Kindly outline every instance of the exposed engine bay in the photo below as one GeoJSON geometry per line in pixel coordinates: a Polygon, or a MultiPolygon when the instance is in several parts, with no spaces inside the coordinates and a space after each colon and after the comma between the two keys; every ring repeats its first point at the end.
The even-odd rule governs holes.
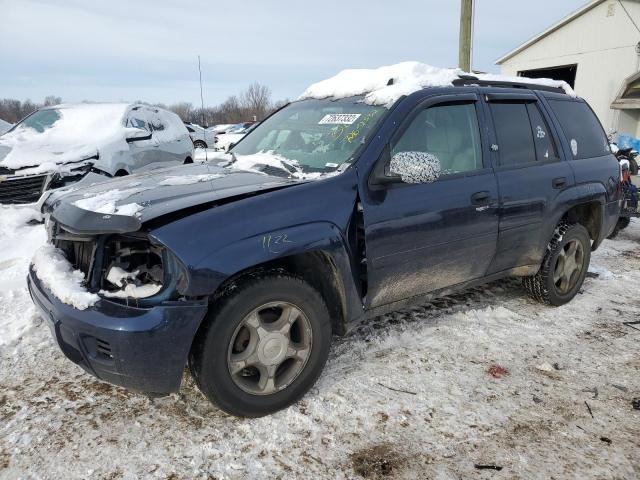
{"type": "Polygon", "coordinates": [[[104,257],[106,259],[104,272],[100,284],[100,294],[106,297],[123,299],[130,298],[138,299],[151,297],[162,290],[164,279],[164,271],[162,259],[162,248],[153,245],[147,240],[118,236],[112,238],[105,244],[104,257]]]}

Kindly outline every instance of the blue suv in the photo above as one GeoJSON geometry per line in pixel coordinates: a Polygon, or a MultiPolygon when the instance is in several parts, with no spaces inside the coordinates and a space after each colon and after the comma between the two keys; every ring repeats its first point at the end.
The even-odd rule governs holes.
{"type": "Polygon", "coordinates": [[[453,86],[426,88],[401,98],[390,107],[369,105],[360,97],[299,100],[275,112],[233,148],[229,156],[204,163],[131,176],[65,195],[48,206],[47,228],[52,243],[83,276],[83,285],[94,300],[81,308],[56,296],[54,285],[39,276],[38,264],[32,265],[28,279],[30,292],[66,356],[102,380],[136,390],[165,394],[179,389],[186,364],[203,393],[223,410],[239,416],[261,416],[281,409],[300,399],[317,380],[328,356],[332,334],[345,335],[361,320],[423,302],[434,296],[509,276],[521,277],[525,288],[534,299],[553,307],[567,303],[577,294],[587,273],[591,254],[616,226],[620,207],[620,170],[601,125],[586,102],[551,87],[488,81],[462,76],[453,86]],[[113,192],[121,192],[110,210],[83,208],[83,201],[105,195],[113,200],[113,192]]]}

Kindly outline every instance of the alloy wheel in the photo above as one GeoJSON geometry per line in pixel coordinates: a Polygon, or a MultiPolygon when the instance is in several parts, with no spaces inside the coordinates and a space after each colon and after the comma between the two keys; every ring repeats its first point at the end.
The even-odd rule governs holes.
{"type": "Polygon", "coordinates": [[[561,250],[557,257],[555,267],[553,281],[559,294],[566,294],[574,288],[578,281],[584,267],[584,249],[582,243],[577,240],[570,240],[561,250]]]}
{"type": "Polygon", "coordinates": [[[242,320],[234,332],[228,349],[227,360],[228,369],[234,383],[245,392],[255,395],[269,395],[282,390],[292,383],[304,369],[310,356],[312,344],[312,330],[310,322],[302,310],[291,303],[283,302],[270,302],[255,309],[242,320]]]}

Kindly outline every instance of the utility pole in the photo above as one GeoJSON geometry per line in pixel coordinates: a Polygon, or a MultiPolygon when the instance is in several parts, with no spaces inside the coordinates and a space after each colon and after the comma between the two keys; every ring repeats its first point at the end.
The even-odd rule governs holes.
{"type": "Polygon", "coordinates": [[[205,120],[204,107],[203,96],[202,79],[201,64],[200,59],[200,55],[198,55],[199,78],[200,82],[201,105],[201,115],[202,127],[205,127],[205,120]]]}
{"type": "Polygon", "coordinates": [[[472,50],[473,25],[474,9],[473,0],[461,0],[460,34],[459,43],[459,68],[466,72],[471,72],[472,50]]]}

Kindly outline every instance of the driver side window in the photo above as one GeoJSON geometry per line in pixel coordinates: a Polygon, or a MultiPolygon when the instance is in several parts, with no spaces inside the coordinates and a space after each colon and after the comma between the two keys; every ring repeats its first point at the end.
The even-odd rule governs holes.
{"type": "Polygon", "coordinates": [[[401,152],[420,152],[432,154],[439,159],[443,175],[479,170],[483,168],[482,153],[479,128],[476,110],[474,103],[439,105],[425,109],[416,116],[402,135],[391,147],[391,156],[401,152]]]}

